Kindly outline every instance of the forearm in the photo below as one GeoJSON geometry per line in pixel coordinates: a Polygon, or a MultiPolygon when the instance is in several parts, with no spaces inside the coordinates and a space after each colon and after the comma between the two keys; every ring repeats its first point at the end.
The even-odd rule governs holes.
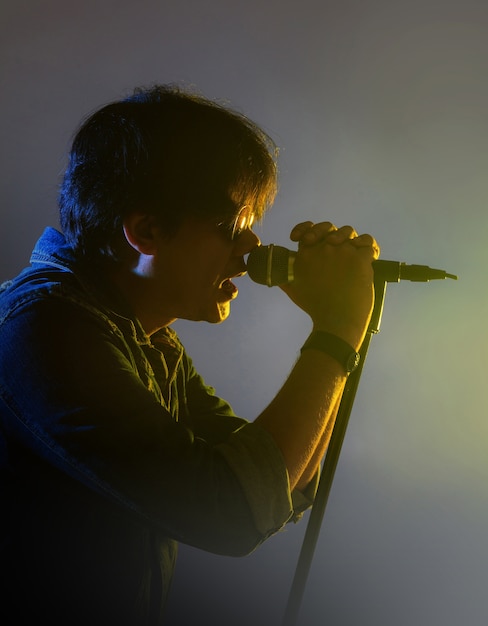
{"type": "MultiPolygon", "coordinates": [[[[315,225],[306,221],[293,229],[291,239],[300,243],[294,265],[294,279],[280,287],[294,303],[306,312],[312,320],[314,330],[334,336],[358,352],[364,338],[374,303],[373,271],[371,262],[379,256],[379,247],[370,235],[358,235],[349,225],[338,229],[328,221],[315,225]]],[[[328,444],[347,377],[346,367],[319,344],[302,351],[300,356],[283,387],[265,411],[256,420],[275,440],[283,455],[288,472],[291,488],[304,488],[315,472],[328,444]]]]}
{"type": "Polygon", "coordinates": [[[309,484],[314,478],[325,455],[330,442],[342,396],[342,394],[338,399],[334,408],[328,420],[323,433],[307,466],[302,473],[301,477],[297,483],[296,488],[301,491],[305,490],[309,484]]]}
{"type": "Polygon", "coordinates": [[[304,488],[313,476],[328,444],[346,380],[346,375],[341,364],[325,353],[314,350],[306,350],[301,355],[280,391],[267,408],[256,418],[256,422],[273,436],[284,457],[289,476],[291,488],[304,488]]]}

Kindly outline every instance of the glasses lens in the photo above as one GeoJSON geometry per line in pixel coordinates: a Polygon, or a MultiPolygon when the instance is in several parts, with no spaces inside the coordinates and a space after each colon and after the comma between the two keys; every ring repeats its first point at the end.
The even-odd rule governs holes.
{"type": "Polygon", "coordinates": [[[255,216],[250,206],[245,205],[239,212],[236,218],[230,223],[225,221],[217,223],[217,226],[224,229],[230,234],[230,238],[233,240],[243,233],[247,229],[251,229],[255,218],[255,216]]]}
{"type": "Polygon", "coordinates": [[[244,230],[252,228],[252,225],[254,221],[254,214],[250,206],[244,206],[240,211],[234,223],[232,234],[233,239],[239,236],[244,230]]]}

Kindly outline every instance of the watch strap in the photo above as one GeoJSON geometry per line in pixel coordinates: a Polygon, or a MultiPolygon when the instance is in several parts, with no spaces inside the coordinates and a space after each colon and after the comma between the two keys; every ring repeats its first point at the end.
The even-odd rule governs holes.
{"type": "Polygon", "coordinates": [[[359,353],[345,341],[336,335],[323,331],[313,331],[308,338],[302,347],[301,352],[308,349],[315,349],[324,352],[339,362],[348,374],[354,371],[358,366],[360,359],[359,353]]]}

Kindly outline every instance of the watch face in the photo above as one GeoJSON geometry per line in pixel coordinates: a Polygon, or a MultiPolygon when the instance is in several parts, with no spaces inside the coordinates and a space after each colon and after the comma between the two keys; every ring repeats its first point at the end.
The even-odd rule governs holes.
{"type": "Polygon", "coordinates": [[[357,367],[359,363],[360,359],[360,357],[359,353],[355,352],[348,357],[346,365],[346,370],[350,373],[354,371],[357,367]]]}

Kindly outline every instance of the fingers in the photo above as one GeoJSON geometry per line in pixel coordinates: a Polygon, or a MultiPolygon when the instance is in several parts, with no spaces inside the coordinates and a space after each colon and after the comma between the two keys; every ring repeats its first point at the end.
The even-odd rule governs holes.
{"type": "Polygon", "coordinates": [[[354,228],[348,225],[341,227],[333,232],[330,233],[327,237],[327,243],[334,245],[338,245],[343,243],[349,240],[353,240],[359,235],[354,228]]]}
{"type": "Polygon", "coordinates": [[[314,223],[310,221],[306,221],[298,224],[293,228],[290,234],[290,239],[297,242],[301,240],[305,234],[309,231],[314,227],[314,223]]]}
{"type": "Polygon", "coordinates": [[[329,234],[337,230],[336,226],[330,222],[322,222],[315,224],[310,221],[306,221],[295,226],[291,232],[290,239],[297,242],[310,245],[316,243],[329,234]]]}
{"type": "Polygon", "coordinates": [[[332,223],[327,221],[315,224],[309,221],[301,223],[294,227],[290,235],[291,240],[299,242],[300,245],[313,245],[326,239],[328,243],[334,245],[343,243],[347,240],[357,237],[357,233],[352,227],[347,225],[338,228],[332,223]]]}
{"type": "Polygon", "coordinates": [[[373,248],[373,255],[375,259],[378,259],[380,252],[380,247],[376,241],[371,235],[367,234],[362,234],[350,240],[351,245],[360,248],[373,248]]]}
{"type": "Polygon", "coordinates": [[[293,229],[290,235],[290,239],[299,243],[299,246],[310,246],[320,242],[326,241],[327,244],[338,245],[348,242],[358,248],[372,248],[374,258],[378,258],[380,253],[380,247],[372,236],[368,234],[359,235],[352,226],[346,225],[338,228],[332,223],[328,221],[315,224],[309,220],[296,225],[293,229]]]}

